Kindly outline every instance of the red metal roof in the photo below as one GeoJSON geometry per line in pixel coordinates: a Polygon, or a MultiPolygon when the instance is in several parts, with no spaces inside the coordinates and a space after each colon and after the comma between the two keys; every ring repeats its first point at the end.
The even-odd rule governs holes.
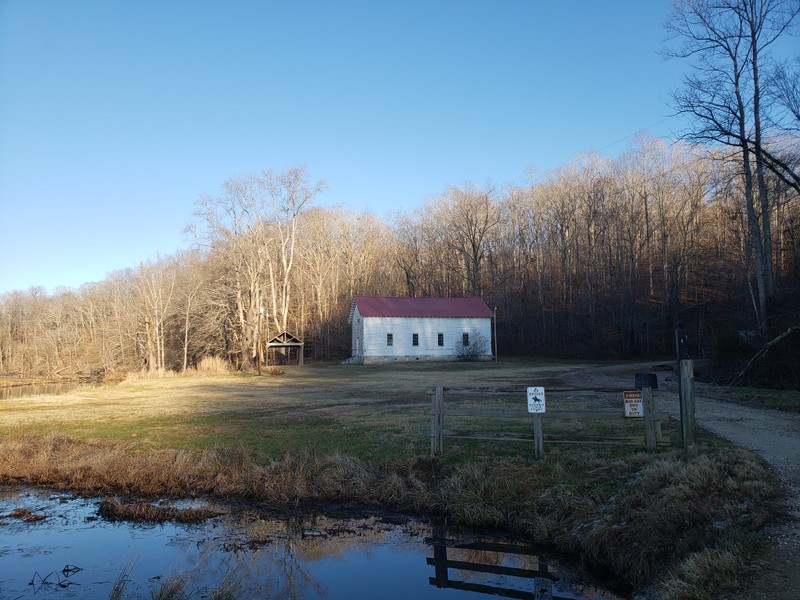
{"type": "Polygon", "coordinates": [[[355,296],[354,301],[362,317],[429,317],[452,318],[491,318],[493,314],[483,299],[477,297],[455,298],[427,297],[421,298],[399,297],[383,297],[355,296]]]}

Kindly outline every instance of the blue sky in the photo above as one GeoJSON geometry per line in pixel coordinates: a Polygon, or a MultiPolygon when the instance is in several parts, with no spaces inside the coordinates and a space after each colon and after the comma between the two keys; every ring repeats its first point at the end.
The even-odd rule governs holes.
{"type": "Polygon", "coordinates": [[[652,135],[673,137],[682,123],[670,115],[670,94],[687,65],[660,57],[671,0],[459,1],[188,1],[0,0],[0,293],[40,285],[49,291],[104,279],[108,273],[190,246],[182,230],[191,220],[200,194],[217,195],[227,177],[302,165],[329,186],[317,204],[338,204],[388,217],[392,210],[410,210],[452,185],[493,183],[498,187],[528,181],[531,169],[540,176],[590,150],[614,157],[626,149],[633,135],[646,128],[652,135]]]}

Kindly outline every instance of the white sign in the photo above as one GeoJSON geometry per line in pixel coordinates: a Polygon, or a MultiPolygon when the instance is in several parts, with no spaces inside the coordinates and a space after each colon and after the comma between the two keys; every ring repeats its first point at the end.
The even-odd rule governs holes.
{"type": "Polygon", "coordinates": [[[631,391],[624,391],[624,408],[625,412],[623,416],[628,417],[639,418],[644,417],[644,408],[642,400],[642,394],[641,390],[635,390],[631,391]]]}
{"type": "Polygon", "coordinates": [[[544,387],[527,387],[527,395],[528,413],[545,413],[545,391],[544,387]]]}

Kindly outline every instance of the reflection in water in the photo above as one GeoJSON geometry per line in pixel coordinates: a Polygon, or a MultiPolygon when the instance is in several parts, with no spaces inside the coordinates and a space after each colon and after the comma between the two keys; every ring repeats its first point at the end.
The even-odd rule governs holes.
{"type": "Polygon", "coordinates": [[[34,384],[10,385],[0,385],[0,400],[15,399],[32,396],[45,395],[56,395],[65,394],[77,389],[87,387],[96,387],[102,384],[96,381],[69,381],[65,382],[34,384]]]}
{"type": "MultiPolygon", "coordinates": [[[[171,578],[186,576],[192,597],[206,597],[210,590],[225,587],[237,598],[309,599],[410,598],[446,600],[477,597],[469,588],[452,585],[457,582],[473,585],[475,590],[497,594],[496,588],[527,594],[510,596],[536,599],[549,597],[535,594],[533,586],[541,580],[515,576],[523,571],[546,573],[545,579],[553,582],[553,598],[615,598],[610,593],[572,583],[564,569],[522,548],[481,539],[455,541],[424,522],[401,517],[372,516],[355,519],[317,515],[282,519],[267,517],[257,511],[218,506],[228,513],[197,525],[174,524],[136,524],[105,521],[96,516],[100,500],[0,487],[0,598],[70,599],[75,598],[107,598],[117,578],[124,571],[130,576],[124,597],[149,597],[152,590],[171,578]]],[[[197,502],[180,504],[198,508],[197,502]]]]}
{"type": "Polygon", "coordinates": [[[434,576],[429,578],[429,583],[433,586],[525,600],[554,600],[607,599],[616,598],[613,594],[596,586],[574,581],[570,572],[558,563],[552,563],[541,549],[515,542],[492,540],[480,540],[448,539],[445,532],[438,531],[437,536],[424,541],[432,547],[433,556],[427,558],[427,564],[434,567],[434,576]]]}

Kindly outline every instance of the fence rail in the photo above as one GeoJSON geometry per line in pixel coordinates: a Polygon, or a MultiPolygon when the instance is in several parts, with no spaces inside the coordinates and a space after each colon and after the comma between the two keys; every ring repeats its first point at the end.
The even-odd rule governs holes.
{"type": "MultiPolygon", "coordinates": [[[[658,411],[657,399],[653,397],[651,388],[642,387],[642,397],[644,408],[643,435],[547,434],[543,433],[543,420],[627,420],[622,411],[610,409],[594,410],[549,410],[545,413],[532,414],[520,409],[449,406],[445,406],[445,393],[451,396],[481,398],[512,395],[521,398],[525,397],[525,390],[509,388],[478,388],[463,389],[438,386],[428,393],[433,396],[432,407],[428,413],[432,415],[431,427],[424,433],[431,438],[431,455],[443,455],[444,437],[485,440],[534,442],[534,458],[542,458],[544,454],[544,443],[593,444],[603,444],[643,446],[649,450],[655,449],[658,445],[667,445],[671,440],[661,432],[661,423],[669,419],[668,415],[658,411]],[[444,429],[444,416],[483,418],[521,419],[529,422],[532,428],[530,433],[444,429]]],[[[570,392],[605,393],[622,393],[627,390],[603,388],[559,388],[548,390],[548,395],[570,392]]]]}

